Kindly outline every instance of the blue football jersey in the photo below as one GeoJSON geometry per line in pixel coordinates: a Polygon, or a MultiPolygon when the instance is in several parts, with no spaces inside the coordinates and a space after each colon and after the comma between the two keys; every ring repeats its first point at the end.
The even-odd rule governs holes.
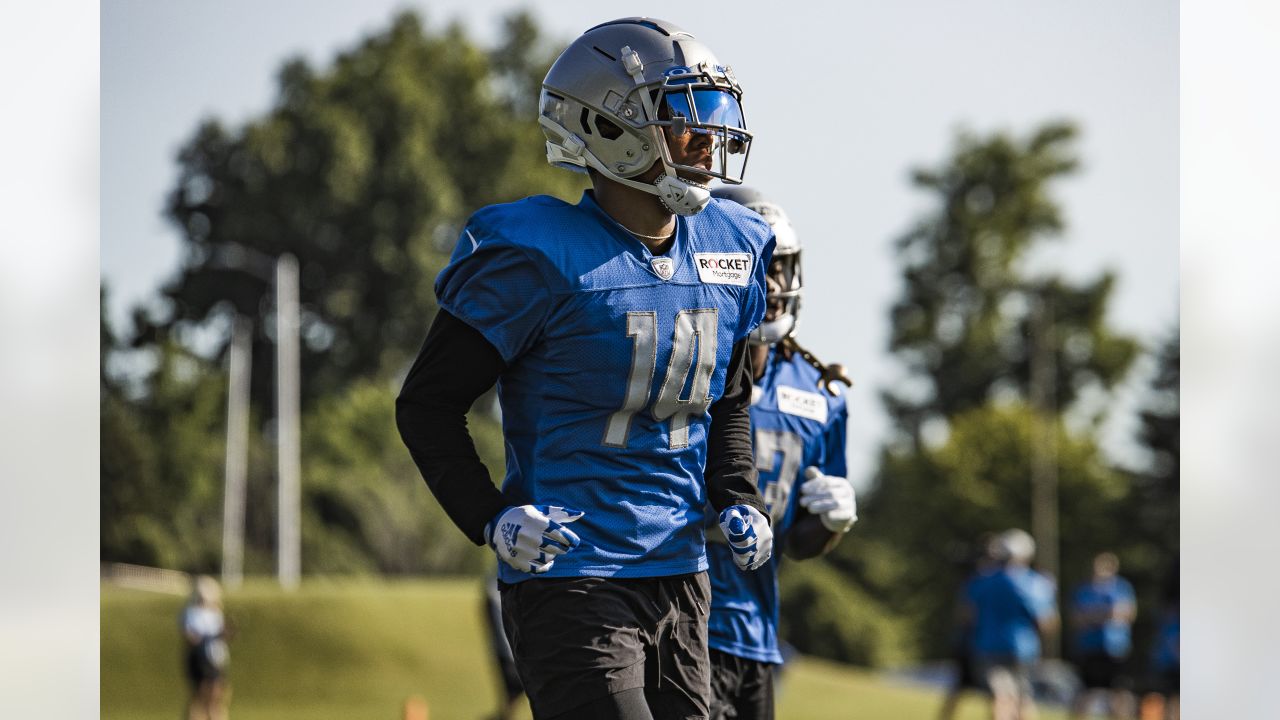
{"type": "Polygon", "coordinates": [[[722,541],[708,543],[712,592],[712,608],[709,621],[709,646],[720,651],[755,661],[779,664],[783,662],[778,645],[779,602],[777,573],[787,534],[802,509],[797,502],[805,468],[816,465],[824,474],[845,477],[847,412],[843,396],[836,396],[818,387],[819,372],[796,354],[789,360],[773,350],[758,382],[750,413],[760,489],[768,507],[775,539],[774,555],[766,565],[749,573],[736,568],[729,546],[722,541]]]}
{"type": "MultiPolygon", "coordinates": [[[[1115,576],[1102,581],[1090,581],[1078,587],[1072,598],[1073,610],[1088,613],[1104,612],[1110,613],[1120,604],[1134,605],[1136,601],[1134,591],[1130,583],[1122,577],[1115,576]]],[[[1131,636],[1130,621],[1110,619],[1103,623],[1076,630],[1073,638],[1077,652],[1085,653],[1104,653],[1113,657],[1122,658],[1127,656],[1131,648],[1131,636]]]]}
{"type": "Polygon", "coordinates": [[[971,580],[966,589],[966,598],[974,611],[974,653],[981,657],[1014,657],[1023,662],[1029,663],[1039,659],[1041,647],[1037,621],[1056,612],[1055,587],[1047,577],[1027,567],[1007,567],[994,572],[977,576],[971,580]]]}
{"type": "MultiPolygon", "coordinates": [[[[666,254],[658,257],[601,209],[588,191],[576,206],[545,195],[485,208],[472,215],[435,287],[440,306],[480,332],[501,354],[508,366],[497,383],[507,456],[503,493],[512,504],[557,505],[586,513],[572,527],[582,544],[559,558],[543,577],[588,576],[651,577],[705,570],[703,521],[707,496],[703,479],[710,405],[723,395],[733,345],[747,336],[764,315],[764,276],[773,247],[772,229],[758,216],[733,202],[715,200],[698,215],[678,218],[674,242],[666,254]]],[[[511,584],[533,577],[499,563],[500,579],[511,584]]]]}

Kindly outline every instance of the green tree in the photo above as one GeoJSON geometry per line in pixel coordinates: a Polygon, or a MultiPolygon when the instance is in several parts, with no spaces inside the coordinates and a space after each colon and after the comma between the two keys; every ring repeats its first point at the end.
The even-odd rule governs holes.
{"type": "Polygon", "coordinates": [[[207,572],[219,568],[221,527],[223,439],[225,416],[225,376],[199,357],[171,341],[155,349],[156,367],[141,380],[142,396],[134,401],[113,390],[104,389],[100,408],[101,432],[100,485],[101,555],[103,559],[207,572]]]}
{"type": "MultiPolygon", "coordinates": [[[[1103,397],[1125,376],[1140,347],[1136,341],[1108,327],[1105,314],[1116,277],[1109,272],[1079,283],[1053,274],[1034,276],[1026,269],[1028,255],[1040,243],[1061,233],[1066,223],[1050,191],[1053,182],[1077,169],[1074,125],[1055,121],[1021,138],[1004,133],[959,135],[954,152],[940,167],[914,171],[913,183],[932,196],[937,206],[896,243],[903,276],[903,294],[893,307],[890,349],[905,370],[904,379],[882,393],[894,426],[853,540],[839,547],[832,561],[861,582],[873,599],[902,613],[916,632],[914,655],[945,654],[957,591],[964,574],[964,562],[980,533],[1030,525],[1031,460],[1038,417],[1050,416],[1053,423],[1091,389],[1103,397]],[[1036,401],[1049,403],[1040,416],[1029,408],[1036,401]]],[[[1127,484],[1123,474],[1111,470],[1092,437],[1104,409],[1090,408],[1095,424],[1070,434],[1060,426],[1056,431],[1064,584],[1078,577],[1083,557],[1118,539],[1114,529],[1127,484]]]]}
{"type": "Polygon", "coordinates": [[[1151,453],[1148,465],[1132,471],[1132,490],[1126,502],[1125,514],[1127,531],[1125,541],[1119,547],[1123,574],[1133,582],[1138,596],[1139,613],[1134,627],[1135,655],[1141,656],[1151,645],[1169,584],[1176,588],[1180,545],[1179,535],[1180,527],[1180,337],[1176,326],[1156,351],[1156,372],[1148,386],[1140,415],[1139,442],[1151,453]]]}
{"type": "MultiPolygon", "coordinates": [[[[394,425],[394,401],[399,388],[391,382],[369,380],[353,384],[343,394],[322,400],[304,420],[304,475],[307,479],[303,501],[303,565],[311,573],[377,573],[384,574],[457,573],[477,571],[493,560],[487,549],[478,548],[457,531],[426,488],[394,425]]],[[[488,463],[491,472],[502,473],[503,438],[497,425],[478,414],[472,414],[471,430],[482,458],[499,458],[499,464],[488,463]]]]}
{"type": "Polygon", "coordinates": [[[1108,329],[1104,315],[1116,279],[1111,272],[1078,284],[1057,276],[1029,277],[1024,267],[1029,250],[1064,229],[1061,211],[1049,192],[1051,182],[1074,171],[1079,166],[1071,144],[1077,133],[1073,125],[1061,122],[1044,125],[1024,141],[1000,132],[986,137],[961,133],[953,156],[940,168],[915,170],[912,182],[935,198],[938,207],[896,243],[904,281],[902,297],[893,305],[890,349],[906,369],[907,380],[883,393],[885,403],[901,436],[918,446],[924,426],[983,404],[995,395],[1030,397],[1037,308],[1045,308],[1053,323],[1051,365],[1054,369],[1055,408],[1067,408],[1089,385],[1109,389],[1124,377],[1139,348],[1136,340],[1108,329]]]}
{"type": "MultiPolygon", "coordinates": [[[[465,217],[483,205],[544,193],[575,201],[586,180],[548,166],[535,112],[541,79],[558,51],[526,13],[506,17],[499,43],[492,49],[478,47],[459,23],[435,28],[408,11],[318,68],[298,58],[283,63],[271,109],[237,128],[213,118],[202,121],[178,153],[178,180],[167,198],[166,215],[180,233],[183,250],[180,268],[161,290],[163,313],[136,310],[129,345],[156,370],[129,383],[129,393],[103,375],[102,557],[204,571],[218,566],[227,377],[222,369],[234,315],[253,319],[251,430],[245,571],[270,572],[274,567],[276,492],[272,437],[274,361],[273,260],[287,252],[299,259],[302,320],[303,474],[303,559],[305,572],[407,572],[475,570],[482,557],[440,514],[396,434],[391,400],[436,311],[432,283],[449,256],[465,217]]],[[[504,466],[497,420],[480,412],[472,420],[483,460],[497,472],[504,466]]]]}
{"type": "Polygon", "coordinates": [[[1179,548],[1180,448],[1180,335],[1175,329],[1158,350],[1156,374],[1150,384],[1140,417],[1139,440],[1150,453],[1150,465],[1136,473],[1133,501],[1134,518],[1137,531],[1172,554],[1176,554],[1179,548]]]}
{"type": "Polygon", "coordinates": [[[542,192],[576,200],[584,181],[547,165],[535,114],[538,84],[553,55],[526,14],[507,18],[505,40],[491,53],[476,47],[459,24],[433,32],[408,11],[319,71],[298,58],[284,63],[274,106],[263,116],[233,131],[214,118],[203,122],[179,153],[179,179],[168,200],[167,215],[180,231],[185,246],[181,270],[162,290],[172,312],[144,323],[141,342],[194,325],[215,330],[205,354],[216,355],[226,347],[230,317],[234,312],[256,320],[254,403],[265,411],[271,400],[273,309],[271,298],[272,259],[289,252],[298,258],[301,276],[304,403],[340,389],[357,378],[401,371],[416,351],[435,308],[432,281],[445,262],[464,218],[480,206],[542,192]]]}

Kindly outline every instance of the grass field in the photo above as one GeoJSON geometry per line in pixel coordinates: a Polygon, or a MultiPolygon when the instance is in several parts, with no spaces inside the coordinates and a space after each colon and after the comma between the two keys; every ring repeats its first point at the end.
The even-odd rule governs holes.
{"type": "MultiPolygon", "coordinates": [[[[495,710],[497,679],[488,656],[478,580],[445,580],[393,582],[311,580],[295,593],[285,594],[269,583],[251,584],[227,597],[226,609],[238,632],[232,641],[232,718],[239,720],[398,720],[405,698],[417,695],[428,700],[432,720],[480,720],[495,710]]],[[[107,720],[175,720],[182,717],[186,691],[180,663],[182,651],[176,623],[182,598],[103,585],[101,599],[101,717],[107,720]]],[[[941,699],[937,692],[885,680],[876,674],[803,657],[790,665],[779,691],[778,716],[784,720],[907,720],[934,718],[941,699]]],[[[959,720],[978,720],[986,716],[984,703],[974,697],[962,704],[959,720]]],[[[1053,720],[1062,716],[1049,711],[1040,717],[1053,720]]]]}

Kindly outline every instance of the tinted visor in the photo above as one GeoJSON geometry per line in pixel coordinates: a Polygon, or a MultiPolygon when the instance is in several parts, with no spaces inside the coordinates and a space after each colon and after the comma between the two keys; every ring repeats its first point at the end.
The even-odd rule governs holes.
{"type": "Polygon", "coordinates": [[[707,125],[744,130],[745,122],[740,104],[735,96],[727,91],[715,89],[689,89],[682,91],[668,91],[663,97],[671,118],[682,117],[692,126],[707,125]]]}

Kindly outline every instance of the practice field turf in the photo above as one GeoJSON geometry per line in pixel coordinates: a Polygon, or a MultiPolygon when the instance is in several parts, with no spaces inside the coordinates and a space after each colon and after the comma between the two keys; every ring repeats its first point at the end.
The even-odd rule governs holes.
{"type": "MultiPolygon", "coordinates": [[[[431,720],[481,720],[496,709],[497,678],[489,658],[482,612],[480,583],[476,580],[382,581],[311,580],[295,593],[284,593],[269,583],[252,583],[228,596],[225,608],[238,633],[232,640],[232,719],[237,720],[398,720],[406,697],[419,696],[428,700],[431,720]]],[[[182,716],[186,693],[177,618],[184,598],[102,585],[101,604],[101,716],[106,720],[173,720],[182,716]]],[[[779,717],[785,720],[902,720],[935,718],[941,698],[936,692],[890,681],[871,673],[813,659],[801,659],[789,665],[779,690],[779,717]]],[[[984,702],[973,696],[961,705],[960,720],[986,718],[984,702]]],[[[1063,717],[1053,712],[1040,713],[1047,720],[1063,717]]]]}

